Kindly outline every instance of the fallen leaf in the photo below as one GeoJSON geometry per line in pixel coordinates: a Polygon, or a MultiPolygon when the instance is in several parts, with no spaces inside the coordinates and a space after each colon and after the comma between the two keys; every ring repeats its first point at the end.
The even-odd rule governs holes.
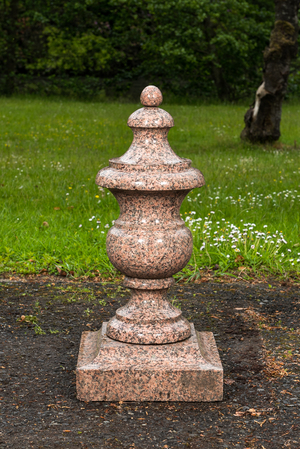
{"type": "Polygon", "coordinates": [[[262,427],[262,425],[267,421],[265,420],[261,422],[255,421],[253,421],[257,423],[261,426],[260,427],[262,427]]]}
{"type": "Polygon", "coordinates": [[[236,380],[230,379],[224,379],[224,383],[227,385],[231,385],[236,382],[234,381],[236,380]]]}
{"type": "Polygon", "coordinates": [[[54,210],[60,210],[60,207],[54,207],[54,210]]]}
{"type": "Polygon", "coordinates": [[[60,276],[67,276],[67,273],[60,268],[62,267],[56,266],[58,272],[60,276]]]}
{"type": "Polygon", "coordinates": [[[254,409],[249,409],[248,411],[251,415],[252,416],[260,416],[261,414],[261,412],[257,411],[254,409]]]}
{"type": "Polygon", "coordinates": [[[285,390],[280,391],[281,394],[288,394],[292,396],[293,396],[293,394],[285,390]]]}
{"type": "Polygon", "coordinates": [[[239,417],[243,416],[246,412],[239,411],[235,411],[237,412],[233,415],[235,416],[238,416],[239,417]]]}

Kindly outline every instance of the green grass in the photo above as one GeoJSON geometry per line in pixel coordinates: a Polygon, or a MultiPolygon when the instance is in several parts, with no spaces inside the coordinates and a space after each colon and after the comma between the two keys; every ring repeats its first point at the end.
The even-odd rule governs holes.
{"type": "MultiPolygon", "coordinates": [[[[115,199],[109,192],[99,191],[94,181],[97,171],[108,164],[108,159],[123,154],[132,142],[132,132],[126,125],[128,115],[141,106],[137,104],[87,103],[75,101],[28,98],[0,98],[0,165],[1,169],[0,190],[1,205],[0,228],[0,271],[14,271],[20,273],[36,273],[43,269],[54,274],[61,270],[79,275],[97,273],[115,273],[106,256],[105,239],[107,229],[118,216],[119,209],[115,199]]],[[[176,126],[170,131],[169,140],[172,147],[180,156],[192,158],[194,166],[202,171],[206,180],[206,186],[189,194],[182,207],[181,214],[187,219],[194,235],[195,248],[190,267],[185,270],[185,276],[192,275],[198,268],[218,265],[223,272],[240,266],[288,275],[300,272],[300,236],[299,221],[300,199],[300,131],[299,122],[300,104],[288,104],[283,107],[282,124],[282,139],[274,146],[255,146],[241,142],[239,136],[247,106],[219,105],[188,106],[164,105],[173,116],[176,126]]]]}

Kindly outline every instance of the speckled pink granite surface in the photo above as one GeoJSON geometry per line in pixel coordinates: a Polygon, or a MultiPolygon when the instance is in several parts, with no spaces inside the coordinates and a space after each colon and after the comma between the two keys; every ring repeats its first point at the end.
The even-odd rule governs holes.
{"type": "Polygon", "coordinates": [[[190,326],[187,320],[183,318],[181,310],[171,305],[167,298],[167,289],[155,289],[150,290],[142,289],[132,289],[131,298],[125,306],[117,310],[115,317],[110,320],[109,324],[111,331],[109,335],[113,334],[113,338],[117,340],[132,343],[141,344],[145,341],[160,344],[169,343],[183,340],[190,336],[190,326]]]}
{"type": "Polygon", "coordinates": [[[82,336],[77,368],[77,398],[84,401],[218,401],[223,399],[223,371],[212,332],[195,332],[193,324],[191,337],[181,342],[163,345],[140,345],[121,343],[107,337],[106,330],[107,323],[103,323],[102,329],[96,332],[84,332],[82,336]]]}
{"type": "Polygon", "coordinates": [[[190,326],[179,311],[172,307],[166,299],[167,289],[172,281],[172,276],[183,268],[191,257],[193,244],[191,232],[185,225],[179,214],[181,203],[192,188],[201,187],[204,183],[204,178],[199,170],[191,167],[191,160],[178,157],[170,147],[167,137],[170,128],[174,126],[173,119],[168,112],[158,108],[162,100],[162,95],[158,88],[149,85],[142,91],[141,100],[144,107],[134,112],[128,119],[128,125],[133,131],[134,138],[130,147],[124,155],[109,161],[109,166],[99,171],[96,180],[97,184],[110,189],[120,205],[120,215],[107,235],[107,254],[112,264],[120,271],[126,275],[127,286],[132,289],[132,298],[128,305],[122,308],[108,324],[107,332],[110,337],[119,341],[143,344],[163,344],[182,340],[190,336],[190,326]],[[157,283],[159,279],[167,283],[158,291],[157,283]],[[140,288],[143,281],[144,287],[140,288]]]}
{"type": "Polygon", "coordinates": [[[125,306],[117,310],[116,315],[96,333],[83,333],[77,369],[77,398],[84,400],[163,400],[206,401],[221,400],[223,388],[222,377],[223,373],[212,333],[196,333],[180,311],[171,305],[167,298],[167,291],[174,281],[172,276],[183,268],[191,257],[193,245],[191,233],[180,216],[180,205],[191,189],[204,186],[204,178],[199,170],[191,167],[191,160],[178,157],[170,147],[167,137],[170,128],[174,126],[173,118],[165,111],[158,107],[162,101],[162,93],[154,86],[148,86],[142,91],[141,100],[144,107],[131,114],[128,123],[133,132],[133,143],[123,156],[109,160],[109,166],[99,171],[96,180],[97,184],[110,190],[118,201],[121,214],[107,234],[107,254],[112,264],[125,275],[124,286],[131,288],[131,298],[125,306]]]}

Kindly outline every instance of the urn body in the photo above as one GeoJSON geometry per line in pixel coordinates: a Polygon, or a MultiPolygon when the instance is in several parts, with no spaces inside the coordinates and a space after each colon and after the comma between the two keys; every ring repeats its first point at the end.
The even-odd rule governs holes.
{"type": "Polygon", "coordinates": [[[107,234],[107,254],[112,264],[121,272],[129,277],[147,279],[157,279],[168,278],[182,269],[191,258],[193,241],[191,233],[182,220],[179,212],[181,204],[188,191],[136,192],[111,189],[119,204],[121,214],[107,234]]]}

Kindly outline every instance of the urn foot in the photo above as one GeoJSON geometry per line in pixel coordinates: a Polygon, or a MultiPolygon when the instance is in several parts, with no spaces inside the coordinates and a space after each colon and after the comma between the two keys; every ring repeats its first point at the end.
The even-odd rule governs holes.
{"type": "Polygon", "coordinates": [[[160,323],[152,324],[141,324],[134,321],[132,323],[121,321],[118,312],[116,317],[112,318],[108,324],[107,335],[113,339],[122,342],[148,345],[173,343],[184,340],[189,337],[191,332],[188,321],[182,317],[178,317],[177,322],[172,319],[168,320],[162,318],[160,323]]]}
{"type": "Polygon", "coordinates": [[[172,343],[184,340],[191,336],[191,330],[189,322],[182,316],[182,312],[168,301],[167,296],[168,288],[161,288],[161,286],[171,284],[170,279],[154,280],[155,287],[151,280],[139,280],[131,279],[131,281],[127,279],[126,285],[139,285],[139,289],[135,288],[131,288],[131,298],[125,306],[118,309],[115,316],[109,322],[107,326],[107,335],[111,338],[118,341],[137,344],[161,344],[172,343]],[[151,290],[151,284],[156,288],[151,290]]]}

